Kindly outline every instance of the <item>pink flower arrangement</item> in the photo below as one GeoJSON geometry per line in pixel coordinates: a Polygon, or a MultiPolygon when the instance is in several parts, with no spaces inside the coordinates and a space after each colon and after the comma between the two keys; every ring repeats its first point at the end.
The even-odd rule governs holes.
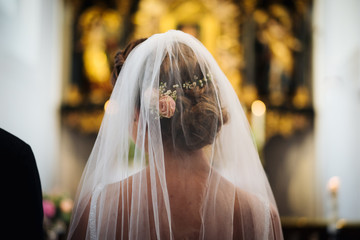
{"type": "Polygon", "coordinates": [[[159,115],[162,117],[166,118],[170,118],[174,115],[176,106],[176,104],[174,100],[171,96],[167,95],[164,95],[160,97],[159,102],[159,115]]]}
{"type": "Polygon", "coordinates": [[[53,202],[49,200],[45,199],[43,201],[43,207],[44,215],[49,218],[51,218],[55,216],[56,212],[56,208],[53,202]]]}
{"type": "Polygon", "coordinates": [[[56,240],[58,237],[66,232],[70,222],[71,214],[74,205],[73,200],[66,195],[54,194],[49,195],[44,193],[43,198],[43,203],[44,221],[45,239],[56,239],[52,236],[57,236],[56,240]]]}

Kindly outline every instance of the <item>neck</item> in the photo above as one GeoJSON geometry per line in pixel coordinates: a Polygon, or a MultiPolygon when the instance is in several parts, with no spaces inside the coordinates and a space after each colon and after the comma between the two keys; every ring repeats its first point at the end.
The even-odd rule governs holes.
{"type": "Polygon", "coordinates": [[[206,155],[202,149],[200,150],[189,152],[180,152],[166,151],[164,148],[164,157],[166,169],[168,171],[176,170],[177,171],[185,170],[188,171],[197,171],[202,170],[209,171],[210,167],[208,160],[206,156],[206,155]]]}

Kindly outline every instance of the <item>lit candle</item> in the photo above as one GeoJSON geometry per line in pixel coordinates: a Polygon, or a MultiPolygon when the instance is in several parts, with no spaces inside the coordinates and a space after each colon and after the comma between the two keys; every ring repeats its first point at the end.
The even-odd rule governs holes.
{"type": "Polygon", "coordinates": [[[328,186],[327,186],[329,191],[332,195],[336,195],[338,191],[340,184],[340,180],[338,176],[333,176],[335,177],[331,177],[328,182],[328,186]]]}
{"type": "Polygon", "coordinates": [[[266,108],[265,104],[261,101],[257,100],[252,103],[251,108],[251,124],[256,143],[257,143],[258,149],[261,150],[265,142],[265,130],[266,112],[266,108]]]}
{"type": "Polygon", "coordinates": [[[336,224],[338,220],[338,197],[338,192],[340,184],[340,180],[338,176],[334,176],[329,179],[327,186],[328,191],[330,192],[331,198],[331,203],[330,222],[329,231],[332,233],[336,233],[336,224]]]}

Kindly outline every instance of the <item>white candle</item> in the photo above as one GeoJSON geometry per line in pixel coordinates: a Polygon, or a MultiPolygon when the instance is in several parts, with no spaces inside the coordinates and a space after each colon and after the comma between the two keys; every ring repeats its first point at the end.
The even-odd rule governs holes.
{"type": "Polygon", "coordinates": [[[338,176],[334,176],[329,179],[327,186],[329,193],[330,191],[331,199],[331,203],[330,222],[329,231],[332,232],[336,232],[336,224],[338,220],[338,192],[340,184],[340,180],[338,176]]]}
{"type": "Polygon", "coordinates": [[[256,143],[257,143],[258,149],[261,150],[265,142],[265,133],[266,113],[266,108],[265,104],[261,101],[257,100],[252,103],[251,108],[251,124],[256,143]]]}
{"type": "Polygon", "coordinates": [[[336,195],[338,191],[340,184],[340,180],[338,176],[334,176],[329,179],[327,187],[329,191],[332,195],[336,195]]]}

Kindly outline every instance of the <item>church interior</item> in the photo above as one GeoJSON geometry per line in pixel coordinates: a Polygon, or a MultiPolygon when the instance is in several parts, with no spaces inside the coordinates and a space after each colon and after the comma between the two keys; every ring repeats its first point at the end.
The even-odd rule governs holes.
{"type": "Polygon", "coordinates": [[[65,239],[78,183],[96,138],[112,89],[110,78],[115,53],[131,40],[146,37],[172,29],[179,29],[194,36],[202,42],[215,58],[234,88],[250,123],[261,160],[274,194],[280,214],[284,237],[289,240],[360,239],[360,40],[360,1],[354,0],[128,0],[49,0],[13,1],[0,0],[0,79],[0,127],[21,138],[31,146],[35,156],[43,190],[44,225],[48,239],[65,239]]]}

